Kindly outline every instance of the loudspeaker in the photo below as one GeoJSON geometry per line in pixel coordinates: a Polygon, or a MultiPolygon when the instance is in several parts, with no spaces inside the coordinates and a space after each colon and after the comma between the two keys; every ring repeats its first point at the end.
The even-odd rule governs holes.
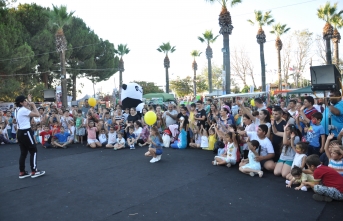
{"type": "Polygon", "coordinates": [[[341,76],[339,72],[339,71],[335,65],[325,65],[321,66],[314,66],[310,67],[311,77],[311,85],[312,83],[311,90],[313,91],[317,91],[336,90],[340,90],[341,88],[341,76]]]}
{"type": "Polygon", "coordinates": [[[44,98],[44,102],[55,102],[56,98],[56,91],[53,89],[47,89],[43,91],[44,95],[43,94],[44,98]]]}

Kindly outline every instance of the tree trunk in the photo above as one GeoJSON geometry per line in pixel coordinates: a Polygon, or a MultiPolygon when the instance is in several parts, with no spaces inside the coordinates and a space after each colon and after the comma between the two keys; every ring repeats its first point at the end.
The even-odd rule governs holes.
{"type": "Polygon", "coordinates": [[[328,37],[326,40],[326,55],[327,65],[328,65],[332,64],[331,49],[330,39],[328,37]]]}
{"type": "Polygon", "coordinates": [[[266,90],[266,86],[265,71],[265,67],[264,52],[264,46],[262,42],[260,45],[260,52],[261,68],[261,75],[262,91],[265,92],[266,90]]]}
{"type": "Polygon", "coordinates": [[[226,74],[225,75],[225,88],[226,94],[230,94],[231,93],[230,86],[230,56],[229,39],[229,35],[228,33],[224,33],[223,36],[223,47],[225,51],[224,51],[223,55],[223,59],[224,69],[226,74]]]}
{"type": "Polygon", "coordinates": [[[280,55],[281,50],[277,50],[278,62],[278,75],[279,87],[278,85],[280,91],[281,89],[282,91],[282,85],[281,70],[281,53],[280,55]]]}
{"type": "Polygon", "coordinates": [[[67,90],[66,70],[65,67],[65,52],[63,49],[60,54],[61,68],[61,80],[62,98],[62,105],[66,108],[68,107],[67,98],[68,91],[67,90]]]}
{"type": "Polygon", "coordinates": [[[48,73],[44,73],[43,76],[44,88],[47,89],[48,89],[48,73]]]}
{"type": "Polygon", "coordinates": [[[333,42],[334,48],[334,53],[335,63],[338,67],[339,65],[339,52],[338,41],[334,43],[333,42]]]}
{"type": "Polygon", "coordinates": [[[208,81],[209,89],[209,93],[212,93],[213,89],[212,84],[212,71],[211,58],[208,58],[208,81]]]}
{"type": "Polygon", "coordinates": [[[196,70],[194,70],[193,84],[193,86],[194,88],[193,87],[194,97],[196,97],[196,70]]]}
{"type": "Polygon", "coordinates": [[[76,101],[76,80],[77,82],[76,74],[73,74],[72,77],[73,88],[72,93],[72,100],[75,101],[76,101]]]}
{"type": "Polygon", "coordinates": [[[122,71],[119,71],[119,91],[121,95],[122,83],[123,85],[122,78],[122,71]]]}
{"type": "Polygon", "coordinates": [[[166,93],[169,93],[169,79],[168,68],[165,68],[166,72],[166,93]]]}

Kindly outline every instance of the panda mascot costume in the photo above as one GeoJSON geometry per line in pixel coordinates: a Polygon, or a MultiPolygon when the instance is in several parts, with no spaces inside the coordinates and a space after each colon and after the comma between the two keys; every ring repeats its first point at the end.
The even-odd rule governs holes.
{"type": "Polygon", "coordinates": [[[144,105],[143,101],[142,103],[143,93],[143,88],[139,85],[136,83],[127,83],[129,84],[124,84],[122,85],[121,96],[121,103],[124,109],[127,108],[136,108],[137,114],[140,114],[138,115],[142,116],[142,112],[144,105]]]}

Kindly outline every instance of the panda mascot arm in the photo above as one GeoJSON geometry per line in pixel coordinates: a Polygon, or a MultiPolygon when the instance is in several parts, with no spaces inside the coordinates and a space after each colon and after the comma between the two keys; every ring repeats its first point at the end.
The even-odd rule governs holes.
{"type": "Polygon", "coordinates": [[[123,108],[135,108],[137,112],[137,114],[141,116],[142,110],[144,106],[144,103],[142,102],[143,94],[143,90],[141,86],[136,83],[130,83],[126,84],[123,84],[122,87],[121,96],[121,100],[123,108]]]}

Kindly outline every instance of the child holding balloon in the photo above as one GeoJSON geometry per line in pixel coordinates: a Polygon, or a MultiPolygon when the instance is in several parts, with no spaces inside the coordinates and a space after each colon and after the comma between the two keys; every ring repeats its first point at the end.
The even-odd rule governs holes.
{"type": "Polygon", "coordinates": [[[150,163],[154,163],[159,161],[160,159],[161,161],[162,151],[163,141],[161,136],[159,133],[157,128],[156,127],[152,127],[150,130],[149,144],[150,142],[151,144],[151,146],[145,154],[145,156],[150,157],[152,156],[153,157],[150,161],[150,163]]]}

